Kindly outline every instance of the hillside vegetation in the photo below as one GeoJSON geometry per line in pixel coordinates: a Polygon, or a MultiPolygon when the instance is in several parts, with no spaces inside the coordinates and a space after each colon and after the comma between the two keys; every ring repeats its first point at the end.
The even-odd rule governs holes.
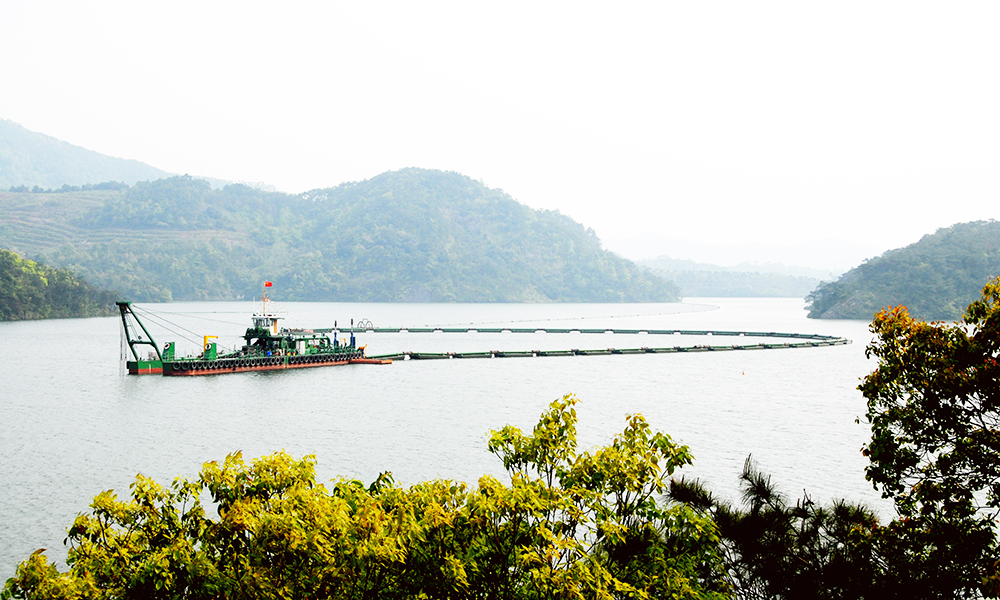
{"type": "Polygon", "coordinates": [[[116,293],[98,290],[75,276],[68,270],[54,268],[25,259],[8,250],[0,249],[0,321],[57,318],[104,316],[114,314],[116,293]]]}
{"type": "Polygon", "coordinates": [[[138,183],[126,190],[94,190],[56,194],[0,193],[0,243],[74,271],[101,286],[117,289],[135,301],[206,300],[231,299],[259,294],[262,280],[275,281],[275,296],[285,300],[340,301],[585,302],[652,302],[677,300],[676,287],[602,248],[594,232],[558,212],[534,210],[463,175],[431,170],[407,169],[295,196],[233,184],[214,191],[207,182],[185,176],[138,183]]]}
{"type": "Polygon", "coordinates": [[[991,220],[958,224],[937,231],[908,246],[887,252],[850,270],[834,282],[825,284],[809,295],[809,317],[871,320],[876,311],[889,306],[906,306],[910,314],[920,319],[953,320],[960,318],[965,306],[977,297],[986,282],[1000,274],[1000,222],[991,220]]]}
{"type": "Polygon", "coordinates": [[[79,147],[46,135],[30,131],[11,121],[0,119],[0,191],[22,186],[29,188],[58,188],[64,185],[74,186],[109,181],[119,181],[131,184],[141,180],[150,180],[169,176],[168,173],[138,161],[112,157],[79,147]]]}

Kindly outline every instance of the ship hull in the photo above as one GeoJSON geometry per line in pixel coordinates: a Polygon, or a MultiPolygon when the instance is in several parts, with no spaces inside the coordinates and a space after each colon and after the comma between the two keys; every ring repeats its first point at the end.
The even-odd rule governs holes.
{"type": "Polygon", "coordinates": [[[352,355],[332,356],[328,355],[276,357],[226,358],[214,360],[170,361],[163,363],[162,374],[168,376],[193,376],[260,371],[273,371],[354,364],[388,364],[392,361],[365,358],[361,352],[352,355]]]}

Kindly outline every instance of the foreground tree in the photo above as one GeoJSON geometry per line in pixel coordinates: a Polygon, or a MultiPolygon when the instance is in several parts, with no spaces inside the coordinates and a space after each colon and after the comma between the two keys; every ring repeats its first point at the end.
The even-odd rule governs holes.
{"type": "MultiPolygon", "coordinates": [[[[528,485],[538,490],[541,503],[523,516],[511,513],[505,523],[523,522],[523,534],[537,543],[521,550],[521,564],[501,565],[508,570],[526,569],[533,581],[556,581],[587,598],[664,597],[671,598],[720,597],[726,588],[721,576],[716,533],[712,521],[686,506],[657,504],[657,498],[668,488],[670,475],[693,460],[687,447],[675,444],[668,435],[652,431],[642,415],[628,416],[625,430],[608,446],[580,454],[576,453],[576,397],[568,396],[552,404],[529,436],[510,426],[493,433],[489,445],[512,474],[512,491],[528,485]]],[[[560,597],[551,590],[542,597],[560,597]]]]}
{"type": "Polygon", "coordinates": [[[873,440],[862,450],[871,461],[866,476],[885,497],[893,499],[900,517],[884,535],[885,552],[895,569],[926,596],[930,590],[942,598],[1000,594],[995,526],[1000,503],[1000,321],[1000,278],[985,286],[981,297],[968,306],[961,321],[951,324],[914,320],[902,306],[878,312],[870,329],[876,335],[866,354],[878,360],[878,367],[864,379],[859,388],[867,400],[873,440]]]}
{"type": "Polygon", "coordinates": [[[238,453],[227,457],[224,463],[207,462],[197,480],[178,479],[168,488],[139,475],[126,501],[109,491],[96,496],[89,513],[80,515],[69,530],[68,572],[60,573],[39,550],[20,565],[2,593],[7,598],[391,598],[723,598],[717,536],[710,520],[686,506],[660,506],[654,499],[666,489],[669,475],[692,460],[687,448],[652,430],[640,415],[629,416],[625,430],[608,446],[581,454],[576,452],[576,398],[569,396],[553,403],[530,435],[510,426],[493,433],[489,445],[510,472],[510,486],[486,475],[475,490],[451,481],[424,482],[403,490],[385,473],[367,488],[358,481],[338,480],[328,487],[315,484],[314,457],[296,460],[281,452],[246,464],[238,453]]]}
{"type": "Polygon", "coordinates": [[[717,499],[698,481],[673,481],[668,497],[711,517],[717,526],[726,579],[736,599],[895,599],[906,600],[993,597],[996,591],[982,571],[991,569],[989,539],[980,539],[984,529],[975,521],[947,520],[900,517],[882,526],[871,509],[841,500],[826,506],[817,505],[807,494],[791,505],[769,478],[748,459],[740,479],[743,501],[740,507],[717,499]]]}
{"type": "Polygon", "coordinates": [[[914,320],[902,306],[877,313],[870,329],[876,335],[866,354],[879,362],[859,387],[867,401],[873,439],[862,450],[872,463],[866,470],[868,479],[896,504],[897,518],[881,526],[870,509],[840,501],[827,508],[815,505],[807,495],[792,506],[748,458],[741,479],[743,507],[716,500],[700,482],[674,481],[669,496],[711,517],[717,526],[727,579],[737,598],[971,598],[1000,596],[1000,553],[996,538],[996,520],[1000,504],[1000,279],[985,286],[981,298],[969,305],[961,322],[950,324],[914,320]]]}
{"type": "Polygon", "coordinates": [[[673,481],[669,491],[669,500],[682,503],[710,516],[717,525],[726,576],[735,597],[743,599],[763,599],[834,598],[851,599],[892,597],[881,584],[879,572],[880,565],[871,534],[880,529],[873,510],[840,500],[829,507],[818,506],[807,494],[792,505],[748,456],[740,478],[742,507],[715,498],[700,482],[683,479],[673,481]]]}

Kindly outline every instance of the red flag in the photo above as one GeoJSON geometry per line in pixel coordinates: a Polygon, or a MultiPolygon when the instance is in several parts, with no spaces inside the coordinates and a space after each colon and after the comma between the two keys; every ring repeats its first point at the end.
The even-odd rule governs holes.
{"type": "Polygon", "coordinates": [[[264,287],[272,287],[273,283],[269,281],[265,281],[264,283],[264,287]]]}

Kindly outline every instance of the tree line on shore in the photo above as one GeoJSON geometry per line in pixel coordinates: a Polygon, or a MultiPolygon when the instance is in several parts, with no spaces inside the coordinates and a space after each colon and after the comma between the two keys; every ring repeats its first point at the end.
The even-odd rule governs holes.
{"type": "Polygon", "coordinates": [[[841,501],[821,507],[807,495],[792,503],[749,458],[741,477],[742,502],[736,505],[716,499],[705,483],[680,477],[679,471],[693,461],[691,450],[652,428],[641,415],[628,416],[625,429],[606,446],[580,453],[576,444],[576,397],[569,395],[552,403],[529,434],[509,425],[491,433],[487,448],[504,463],[507,482],[485,475],[473,486],[442,479],[402,488],[385,472],[370,484],[340,478],[327,486],[315,482],[315,457],[294,458],[282,452],[246,463],[239,453],[205,464],[197,480],[177,479],[168,487],[138,475],[127,499],[102,492],[68,530],[68,570],[60,572],[40,550],[26,559],[4,586],[4,598],[529,598],[971,598],[1000,596],[1000,559],[995,520],[1000,507],[1000,447],[995,439],[1000,417],[1000,278],[988,284],[956,324],[917,321],[901,307],[880,311],[871,324],[874,340],[865,350],[878,366],[860,384],[873,437],[863,450],[870,462],[865,475],[895,505],[896,515],[884,524],[867,506],[841,501]]]}
{"type": "Polygon", "coordinates": [[[115,311],[116,293],[95,288],[79,278],[67,269],[58,269],[23,258],[11,251],[0,248],[0,321],[57,318],[75,318],[112,315],[115,311]]]}
{"type": "Polygon", "coordinates": [[[130,187],[125,183],[114,181],[108,181],[95,184],[84,184],[76,186],[65,184],[57,188],[43,188],[35,184],[30,188],[26,185],[22,185],[10,186],[8,192],[23,193],[46,194],[104,190],[126,190],[130,187]]]}

